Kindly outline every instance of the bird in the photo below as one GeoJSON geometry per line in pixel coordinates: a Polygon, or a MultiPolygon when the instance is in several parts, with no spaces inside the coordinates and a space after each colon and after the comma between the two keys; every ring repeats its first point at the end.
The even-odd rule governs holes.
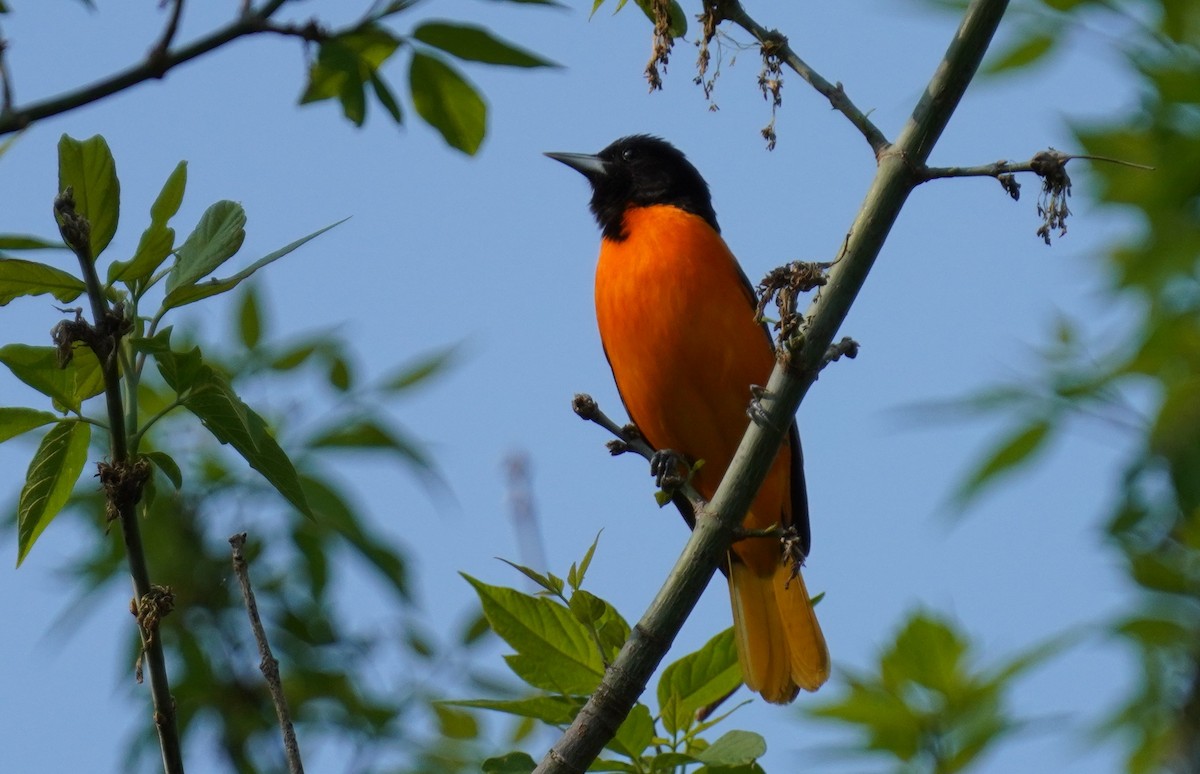
{"type": "MultiPolygon", "coordinates": [[[[770,333],[758,317],[754,290],[721,234],[707,183],[682,152],[662,138],[641,134],[620,138],[596,154],[555,152],[544,154],[580,172],[592,186],[591,208],[602,234],[595,279],[595,305],[600,338],[619,393],[630,419],[651,446],[677,454],[694,467],[690,482],[702,497],[711,500],[748,426],[747,409],[754,385],[765,385],[776,360],[770,333]]],[[[735,541],[726,559],[737,651],[745,685],[771,703],[790,704],[802,689],[815,692],[830,676],[830,655],[801,575],[778,539],[758,537],[735,541]]],[[[805,557],[811,548],[808,503],[799,435],[795,421],[742,525],[747,529],[792,528],[805,557]]]]}

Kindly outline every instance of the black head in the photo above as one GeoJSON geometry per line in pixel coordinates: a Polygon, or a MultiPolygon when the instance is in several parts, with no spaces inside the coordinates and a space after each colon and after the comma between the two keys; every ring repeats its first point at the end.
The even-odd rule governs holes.
{"type": "Polygon", "coordinates": [[[605,238],[620,241],[626,238],[623,228],[623,217],[627,208],[662,204],[674,206],[703,218],[715,230],[719,230],[708,187],[699,173],[680,151],[662,139],[646,135],[634,135],[619,139],[597,154],[551,153],[545,154],[571,167],[586,176],[594,189],[590,207],[602,229],[605,238]]]}

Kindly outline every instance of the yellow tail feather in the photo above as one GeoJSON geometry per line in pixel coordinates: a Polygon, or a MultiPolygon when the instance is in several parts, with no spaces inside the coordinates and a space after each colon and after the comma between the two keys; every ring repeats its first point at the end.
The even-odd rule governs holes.
{"type": "Polygon", "coordinates": [[[828,678],[830,667],[828,650],[802,579],[798,576],[792,579],[789,567],[782,562],[772,575],[759,575],[743,562],[730,561],[730,588],[736,639],[744,683],[771,703],[785,704],[794,700],[800,688],[809,691],[816,691],[828,678]]]}

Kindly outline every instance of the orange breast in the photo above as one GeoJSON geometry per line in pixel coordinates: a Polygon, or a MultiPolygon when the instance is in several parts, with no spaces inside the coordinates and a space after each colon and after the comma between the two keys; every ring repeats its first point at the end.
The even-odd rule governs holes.
{"type": "MultiPolygon", "coordinates": [[[[627,210],[625,218],[626,241],[603,241],[597,270],[595,290],[599,331],[619,391],[632,420],[656,449],[671,449],[705,463],[692,482],[703,496],[711,499],[748,425],[747,409],[752,384],[765,385],[775,360],[767,336],[754,318],[753,300],[733,256],[721,237],[701,218],[670,206],[657,205],[627,210]]],[[[746,527],[763,528],[778,522],[790,523],[790,451],[784,446],[745,521],[746,527]]],[[[736,544],[735,551],[758,572],[770,572],[779,560],[778,543],[770,540],[750,540],[736,544]]]]}

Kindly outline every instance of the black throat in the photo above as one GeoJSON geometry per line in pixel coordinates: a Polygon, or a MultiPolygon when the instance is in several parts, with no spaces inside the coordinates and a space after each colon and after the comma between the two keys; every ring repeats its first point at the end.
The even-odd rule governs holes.
{"type": "Polygon", "coordinates": [[[594,189],[590,205],[605,239],[622,242],[629,236],[624,227],[624,214],[629,208],[657,205],[673,206],[702,218],[716,231],[720,231],[707,184],[696,169],[679,150],[662,139],[646,135],[635,135],[619,139],[596,155],[605,164],[603,173],[586,174],[594,189]]]}

